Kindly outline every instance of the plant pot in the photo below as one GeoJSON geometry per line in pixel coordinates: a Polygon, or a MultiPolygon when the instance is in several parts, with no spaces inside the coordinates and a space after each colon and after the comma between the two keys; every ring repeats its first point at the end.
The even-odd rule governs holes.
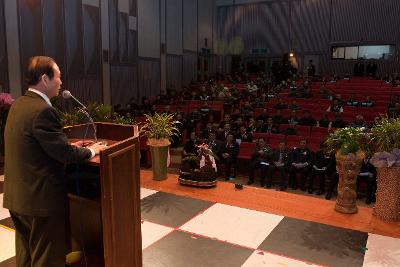
{"type": "Polygon", "coordinates": [[[339,151],[336,154],[336,168],[339,174],[339,181],[337,190],[338,194],[336,201],[335,210],[342,213],[351,214],[356,213],[358,209],[356,204],[357,194],[357,177],[359,173],[364,156],[364,152],[358,152],[355,154],[342,155],[339,151]]]}
{"type": "Polygon", "coordinates": [[[168,157],[169,145],[159,146],[160,145],[156,146],[150,146],[151,155],[152,157],[152,161],[153,179],[156,180],[165,180],[167,177],[167,163],[168,157]]]}
{"type": "Polygon", "coordinates": [[[388,221],[400,221],[400,167],[383,167],[381,168],[377,168],[377,184],[376,201],[375,205],[373,209],[373,215],[383,220],[388,221]]]}

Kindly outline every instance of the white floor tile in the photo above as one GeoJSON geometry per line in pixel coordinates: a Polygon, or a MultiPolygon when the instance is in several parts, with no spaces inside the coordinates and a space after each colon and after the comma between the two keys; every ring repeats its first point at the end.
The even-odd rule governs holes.
{"type": "Polygon", "coordinates": [[[0,262],[4,261],[10,258],[15,256],[15,232],[6,229],[0,226],[0,262]]]}
{"type": "Polygon", "coordinates": [[[202,214],[196,217],[181,227],[180,229],[224,241],[256,249],[283,218],[283,216],[274,215],[262,212],[254,211],[217,203],[202,214]]]}
{"type": "Polygon", "coordinates": [[[396,267],[400,266],[400,239],[393,238],[374,234],[369,234],[366,253],[364,258],[364,262],[363,267],[396,267]]]}
{"type": "Polygon", "coordinates": [[[269,253],[265,252],[258,251],[256,250],[247,260],[242,266],[243,267],[257,267],[261,266],[276,267],[309,267],[318,266],[320,265],[315,265],[301,261],[269,253]]]}
{"type": "Polygon", "coordinates": [[[168,234],[174,230],[173,228],[168,227],[148,222],[144,221],[141,225],[142,239],[142,249],[144,249],[168,234]]]}
{"type": "Polygon", "coordinates": [[[142,199],[153,194],[157,193],[158,191],[153,190],[145,188],[141,188],[141,193],[140,191],[141,199],[142,199]]]}
{"type": "Polygon", "coordinates": [[[3,206],[3,195],[5,194],[0,194],[0,220],[10,217],[10,215],[8,209],[4,209],[3,206]]]}

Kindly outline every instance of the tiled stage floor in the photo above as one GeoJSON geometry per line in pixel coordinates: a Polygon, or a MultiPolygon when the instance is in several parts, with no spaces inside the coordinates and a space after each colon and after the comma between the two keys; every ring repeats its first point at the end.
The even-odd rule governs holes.
{"type": "MultiPolygon", "coordinates": [[[[229,266],[269,266],[273,267],[298,266],[326,266],[355,267],[359,266],[378,267],[400,266],[400,239],[389,237],[292,218],[189,197],[142,188],[141,193],[143,265],[151,267],[164,266],[216,266],[220,267],[229,266]]],[[[0,227],[0,267],[9,267],[14,266],[14,234],[7,210],[0,208],[0,224],[5,225],[0,227]]],[[[2,194],[0,194],[0,205],[2,205],[2,194]]]]}

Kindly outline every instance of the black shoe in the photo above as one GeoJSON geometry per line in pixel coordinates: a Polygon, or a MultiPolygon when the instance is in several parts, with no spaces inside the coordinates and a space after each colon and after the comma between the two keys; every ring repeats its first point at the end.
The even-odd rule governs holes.
{"type": "Polygon", "coordinates": [[[317,191],[316,195],[323,195],[325,193],[321,190],[317,191]]]}
{"type": "Polygon", "coordinates": [[[271,188],[273,186],[269,184],[268,185],[267,183],[266,188],[271,188]]]}
{"type": "Polygon", "coordinates": [[[313,194],[313,190],[312,189],[308,189],[308,193],[311,194],[313,194]]]}
{"type": "Polygon", "coordinates": [[[286,191],[286,187],[280,187],[280,189],[278,190],[282,191],[286,191]]]}
{"type": "Polygon", "coordinates": [[[251,185],[255,182],[250,180],[249,180],[247,183],[247,185],[251,185]]]}
{"type": "Polygon", "coordinates": [[[330,200],[332,196],[332,193],[330,192],[328,192],[325,197],[325,199],[330,200]]]}

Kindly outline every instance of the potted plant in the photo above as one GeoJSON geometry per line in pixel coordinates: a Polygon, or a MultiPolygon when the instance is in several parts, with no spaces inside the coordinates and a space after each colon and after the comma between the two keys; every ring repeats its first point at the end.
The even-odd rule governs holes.
{"type": "Polygon", "coordinates": [[[377,183],[376,202],[373,211],[374,215],[381,219],[391,221],[400,221],[400,118],[394,119],[383,117],[371,128],[371,140],[373,145],[372,149],[374,154],[370,161],[377,169],[377,183]]]}
{"type": "Polygon", "coordinates": [[[179,131],[177,127],[180,122],[174,119],[174,114],[162,113],[157,113],[157,112],[153,115],[149,114],[145,114],[146,121],[139,125],[140,129],[140,132],[144,134],[147,138],[147,144],[149,145],[152,157],[153,179],[158,180],[163,180],[167,178],[167,163],[169,152],[170,141],[173,135],[179,135],[179,131]]]}
{"type": "Polygon", "coordinates": [[[343,129],[338,129],[333,133],[330,134],[325,142],[325,144],[330,151],[336,152],[336,168],[339,174],[338,193],[335,208],[336,211],[344,213],[357,213],[357,208],[356,204],[357,194],[356,188],[357,182],[357,178],[364,156],[365,156],[364,151],[368,142],[367,141],[368,136],[363,129],[355,128],[341,128],[343,129]]]}
{"type": "Polygon", "coordinates": [[[4,93],[0,93],[0,162],[4,161],[3,160],[4,152],[4,131],[7,118],[9,110],[13,101],[14,101],[11,95],[12,94],[4,93]]]}

